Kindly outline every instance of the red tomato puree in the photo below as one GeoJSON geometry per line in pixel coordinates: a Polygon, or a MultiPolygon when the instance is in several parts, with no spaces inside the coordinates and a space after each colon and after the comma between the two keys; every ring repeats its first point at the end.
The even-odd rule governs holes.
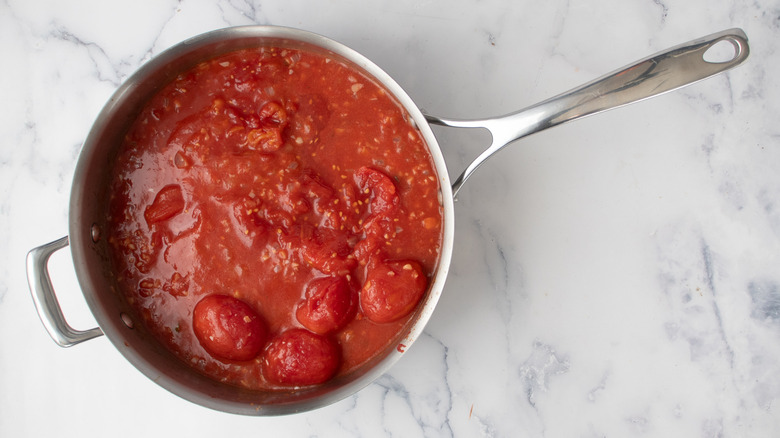
{"type": "Polygon", "coordinates": [[[427,291],[440,251],[442,214],[439,183],[428,149],[402,107],[379,85],[359,71],[335,59],[306,51],[267,47],[233,52],[200,64],[181,75],[152,98],[128,132],[116,162],[110,202],[109,237],[120,288],[149,330],[180,359],[216,380],[253,389],[270,389],[318,384],[355,369],[398,339],[427,291]]]}

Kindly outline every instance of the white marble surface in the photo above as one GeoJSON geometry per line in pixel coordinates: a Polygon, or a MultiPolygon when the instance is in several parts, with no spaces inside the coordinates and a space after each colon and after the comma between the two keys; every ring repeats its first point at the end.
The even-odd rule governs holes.
{"type": "MultiPolygon", "coordinates": [[[[771,437],[780,434],[780,58],[780,3],[776,0],[610,0],[591,2],[562,0],[398,1],[106,1],[4,0],[0,2],[0,321],[0,436],[140,437],[144,436],[316,436],[741,437],[771,437]],[[751,40],[752,56],[741,68],[671,94],[526,138],[486,164],[465,186],[456,205],[456,243],[449,283],[426,332],[390,372],[353,397],[317,411],[279,418],[242,417],[211,411],[174,397],[140,374],[103,337],[69,349],[58,348],[45,332],[33,308],[23,269],[26,251],[67,234],[69,190],[80,147],[95,117],[114,89],[143,62],[175,43],[210,29],[255,23],[293,26],[321,33],[353,47],[387,70],[427,112],[452,117],[482,117],[513,111],[563,91],[658,50],[726,28],[743,27],[751,40]]],[[[64,250],[53,257],[51,268],[66,315],[80,329],[94,325],[76,283],[69,254],[64,250]]],[[[459,171],[486,143],[481,133],[436,129],[452,172],[459,171]]]]}

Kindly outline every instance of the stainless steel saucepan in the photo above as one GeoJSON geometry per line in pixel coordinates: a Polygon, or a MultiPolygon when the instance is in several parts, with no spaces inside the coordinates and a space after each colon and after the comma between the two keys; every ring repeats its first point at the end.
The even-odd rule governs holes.
{"type": "Polygon", "coordinates": [[[27,275],[35,305],[45,328],[58,344],[65,347],[105,334],[126,359],[153,381],[182,398],[216,410],[247,415],[280,415],[304,411],[331,404],[356,392],[388,370],[421,333],[435,308],[447,278],[454,241],[454,196],[472,173],[498,150],[520,138],[562,123],[661,94],[725,71],[742,63],[749,54],[747,37],[739,28],[724,31],[666,50],[570,91],[515,113],[485,120],[453,120],[423,114],[413,101],[389,75],[362,55],[339,43],[319,35],[296,29],[268,26],[223,28],[182,42],[149,61],[123,83],[100,112],[85,141],[75,170],[69,208],[69,236],[34,249],[27,255],[27,275]],[[360,69],[380,83],[402,104],[420,130],[434,160],[439,179],[444,215],[441,255],[429,290],[411,322],[395,342],[361,369],[317,387],[286,391],[251,391],[219,383],[196,372],[169,353],[135,318],[135,313],[118,290],[109,257],[109,247],[103,234],[106,229],[109,179],[123,136],[143,106],[156,92],[182,72],[205,60],[239,48],[272,46],[313,50],[341,60],[360,69]],[[84,331],[75,330],[65,321],[47,271],[49,256],[70,244],[77,277],[86,301],[99,327],[84,331]],[[440,148],[428,123],[464,128],[487,128],[492,136],[492,144],[451,183],[440,148]],[[711,62],[704,56],[718,43],[734,49],[726,59],[711,62]]]}

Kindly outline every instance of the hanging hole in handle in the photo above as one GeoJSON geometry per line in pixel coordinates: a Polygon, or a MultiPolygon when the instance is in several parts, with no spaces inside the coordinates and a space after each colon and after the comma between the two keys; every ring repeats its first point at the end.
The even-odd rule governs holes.
{"type": "Polygon", "coordinates": [[[728,40],[720,40],[703,53],[703,58],[705,62],[716,64],[721,64],[730,62],[736,59],[738,54],[738,47],[735,42],[728,40]]]}

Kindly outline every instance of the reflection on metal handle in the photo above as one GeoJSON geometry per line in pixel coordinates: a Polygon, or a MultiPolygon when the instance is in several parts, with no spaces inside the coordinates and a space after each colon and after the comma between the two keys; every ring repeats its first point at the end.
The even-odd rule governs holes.
{"type": "Polygon", "coordinates": [[[508,144],[523,137],[566,122],[653,97],[699,81],[737,66],[748,57],[749,51],[747,36],[741,29],[729,29],[663,51],[557,96],[517,112],[496,118],[480,120],[452,120],[431,116],[425,116],[430,123],[454,127],[478,127],[488,129],[493,137],[491,146],[472,162],[453,184],[453,196],[466,180],[485,160],[508,144]],[[727,42],[733,46],[734,54],[728,61],[716,62],[706,60],[703,54],[720,42],[727,42]]]}
{"type": "Polygon", "coordinates": [[[75,330],[67,323],[63,315],[54,291],[48,271],[48,261],[51,255],[58,250],[68,246],[68,236],[34,249],[27,254],[26,267],[29,285],[37,311],[45,328],[56,343],[63,347],[68,347],[99,336],[103,334],[99,327],[84,331],[75,330]]]}

